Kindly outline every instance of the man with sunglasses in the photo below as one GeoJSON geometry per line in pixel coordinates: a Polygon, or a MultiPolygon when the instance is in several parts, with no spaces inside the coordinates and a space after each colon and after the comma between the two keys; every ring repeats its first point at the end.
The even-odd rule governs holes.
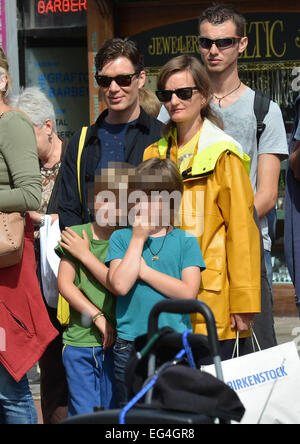
{"type": "Polygon", "coordinates": [[[149,115],[140,107],[139,98],[139,90],[144,86],[146,75],[144,69],[142,57],[133,41],[126,39],[113,38],[105,42],[95,57],[95,66],[96,70],[95,79],[100,88],[100,92],[107,108],[88,129],[80,163],[80,177],[82,200],[81,204],[78,185],[77,168],[79,142],[81,131],[77,132],[70,140],[62,169],[62,178],[59,199],[59,216],[61,229],[72,226],[90,222],[94,220],[92,204],[89,205],[88,192],[94,180],[95,172],[107,168],[110,162],[125,162],[136,166],[142,162],[144,149],[159,138],[162,124],[157,120],[149,115]]]}
{"type": "Polygon", "coordinates": [[[280,163],[288,154],[285,128],[281,111],[278,105],[271,101],[268,112],[264,120],[265,128],[258,141],[257,134],[257,123],[254,111],[254,104],[255,92],[240,81],[238,70],[238,58],[246,49],[249,39],[244,35],[245,19],[240,13],[230,6],[214,4],[203,12],[199,20],[199,47],[202,59],[209,75],[211,81],[213,93],[212,107],[216,114],[223,119],[225,131],[242,145],[244,152],[250,156],[251,160],[250,178],[255,195],[254,203],[260,223],[263,237],[264,255],[270,289],[267,284],[262,287],[262,314],[256,322],[256,328],[264,332],[260,336],[261,347],[265,348],[275,345],[276,341],[273,326],[272,275],[271,252],[271,241],[268,231],[267,215],[276,206],[280,168],[280,163]]]}

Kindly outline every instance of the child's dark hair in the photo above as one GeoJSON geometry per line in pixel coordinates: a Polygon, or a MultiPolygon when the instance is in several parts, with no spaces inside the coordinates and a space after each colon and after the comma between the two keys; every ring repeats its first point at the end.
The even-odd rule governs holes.
{"type": "Polygon", "coordinates": [[[244,34],[244,28],[246,21],[244,16],[231,4],[213,3],[211,6],[204,10],[199,19],[199,29],[203,22],[207,21],[214,25],[218,25],[230,20],[235,24],[236,28],[236,32],[237,36],[242,37],[244,34]]]}

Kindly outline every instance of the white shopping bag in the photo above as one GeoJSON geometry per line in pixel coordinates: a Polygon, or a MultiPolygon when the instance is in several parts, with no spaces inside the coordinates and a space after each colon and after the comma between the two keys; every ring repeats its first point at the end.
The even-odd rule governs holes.
{"type": "Polygon", "coordinates": [[[55,248],[58,244],[58,242],[61,238],[61,233],[59,227],[59,223],[58,218],[52,225],[52,219],[51,215],[45,215],[45,225],[40,228],[40,253],[41,273],[41,277],[43,289],[43,294],[49,307],[57,308],[59,291],[58,292],[57,280],[58,270],[60,262],[60,258],[55,254],[55,248]]]}
{"type": "MultiPolygon", "coordinates": [[[[224,376],[224,380],[238,395],[246,410],[245,414],[240,424],[300,424],[300,361],[296,346],[294,342],[289,342],[272,348],[222,362],[222,367],[224,376]]],[[[215,376],[214,366],[206,366],[202,369],[215,376]]]]}

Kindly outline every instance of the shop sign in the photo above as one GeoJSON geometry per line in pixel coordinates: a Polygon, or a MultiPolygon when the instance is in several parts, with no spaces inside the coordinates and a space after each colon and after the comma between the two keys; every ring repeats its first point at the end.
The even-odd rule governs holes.
{"type": "Polygon", "coordinates": [[[30,11],[29,15],[32,16],[32,8],[34,8],[34,26],[30,27],[55,27],[78,26],[86,26],[87,4],[87,0],[36,0],[29,5],[30,11]]]}
{"type": "Polygon", "coordinates": [[[26,84],[29,86],[38,86],[45,94],[54,105],[57,127],[57,133],[62,139],[69,138],[80,128],[89,121],[89,100],[88,73],[86,59],[86,52],[85,48],[71,48],[63,47],[59,48],[53,47],[49,47],[46,52],[43,48],[27,48],[25,53],[26,63],[26,84]]]}
{"type": "Polygon", "coordinates": [[[74,12],[74,13],[88,10],[87,9],[87,0],[39,0],[37,3],[37,10],[38,14],[46,14],[65,13],[74,12]]]}
{"type": "MultiPolygon", "coordinates": [[[[284,13],[280,15],[272,13],[245,14],[247,20],[244,34],[248,36],[249,42],[247,49],[240,58],[241,62],[278,62],[288,60],[300,60],[300,39],[299,14],[293,13],[284,13]]],[[[185,54],[195,55],[196,56],[200,54],[198,46],[198,19],[192,20],[165,26],[147,31],[132,37],[137,43],[140,50],[144,55],[145,65],[149,67],[153,66],[161,66],[173,57],[185,54]]]]}
{"type": "Polygon", "coordinates": [[[4,50],[5,54],[7,49],[6,34],[6,25],[5,6],[5,0],[0,0],[0,44],[1,48],[4,50]]]}

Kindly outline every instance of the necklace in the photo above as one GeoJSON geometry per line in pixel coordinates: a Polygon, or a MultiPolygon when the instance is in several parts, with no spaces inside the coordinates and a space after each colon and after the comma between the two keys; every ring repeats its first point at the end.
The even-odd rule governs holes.
{"type": "Polygon", "coordinates": [[[159,256],[158,255],[162,249],[164,245],[169,229],[169,227],[167,227],[166,233],[163,240],[162,244],[158,251],[155,253],[152,251],[148,242],[148,240],[147,239],[146,243],[152,255],[152,261],[157,261],[159,260],[159,256]]]}
{"type": "Polygon", "coordinates": [[[234,92],[239,89],[242,83],[241,80],[239,84],[237,87],[227,94],[221,97],[219,97],[214,94],[214,96],[218,101],[218,105],[220,109],[221,107],[221,101],[226,97],[230,95],[234,92]]]}

